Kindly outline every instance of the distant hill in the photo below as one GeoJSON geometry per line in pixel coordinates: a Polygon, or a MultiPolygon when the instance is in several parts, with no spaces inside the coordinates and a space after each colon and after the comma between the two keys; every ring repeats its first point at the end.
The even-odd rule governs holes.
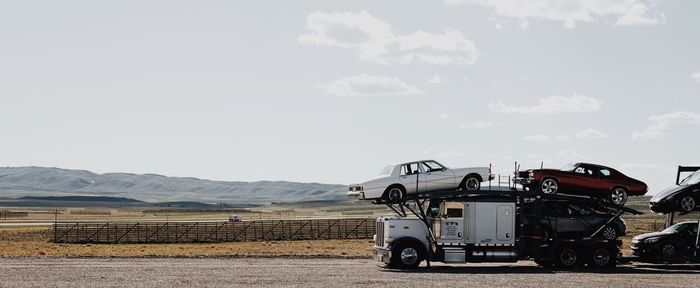
{"type": "MultiPolygon", "coordinates": [[[[243,204],[289,203],[319,201],[340,201],[345,199],[346,186],[314,183],[303,183],[280,181],[236,182],[207,180],[187,177],[169,177],[152,174],[107,173],[98,174],[82,170],[71,170],[56,168],[34,167],[9,167],[0,169],[0,197],[18,198],[22,197],[89,196],[99,196],[134,199],[139,201],[156,202],[193,202],[243,204]]],[[[80,197],[73,200],[81,201],[80,197]]]]}

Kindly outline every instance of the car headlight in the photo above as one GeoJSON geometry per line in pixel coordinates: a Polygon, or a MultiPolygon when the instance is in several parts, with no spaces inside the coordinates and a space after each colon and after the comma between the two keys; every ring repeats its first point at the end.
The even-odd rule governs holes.
{"type": "Polygon", "coordinates": [[[645,243],[649,244],[658,242],[661,239],[657,237],[655,238],[649,238],[644,240],[644,244],[645,243]]]}

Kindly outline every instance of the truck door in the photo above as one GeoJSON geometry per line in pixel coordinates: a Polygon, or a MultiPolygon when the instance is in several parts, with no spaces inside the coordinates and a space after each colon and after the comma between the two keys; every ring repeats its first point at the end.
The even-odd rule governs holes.
{"type": "Polygon", "coordinates": [[[443,208],[441,212],[441,231],[440,236],[441,242],[456,243],[461,242],[464,237],[464,202],[444,202],[443,208]]]}
{"type": "Polygon", "coordinates": [[[513,239],[514,235],[515,226],[514,209],[514,205],[498,205],[496,211],[497,209],[497,240],[502,241],[509,241],[513,239]]]}

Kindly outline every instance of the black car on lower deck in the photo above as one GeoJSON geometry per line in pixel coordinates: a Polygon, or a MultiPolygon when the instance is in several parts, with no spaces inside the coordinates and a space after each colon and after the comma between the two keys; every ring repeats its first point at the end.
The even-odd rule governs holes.
{"type": "Polygon", "coordinates": [[[698,222],[690,221],[675,224],[662,231],[644,234],[634,237],[631,244],[632,254],[641,258],[648,259],[673,259],[680,256],[692,256],[698,231],[698,222]]]}
{"type": "MultiPolygon", "coordinates": [[[[626,232],[626,223],[620,218],[615,216],[614,212],[606,211],[602,211],[597,207],[593,207],[589,205],[567,201],[555,200],[545,200],[543,204],[541,216],[541,224],[544,228],[544,233],[550,235],[556,231],[558,237],[569,237],[574,238],[585,237],[589,237],[595,232],[602,227],[601,231],[595,236],[597,237],[609,240],[614,240],[620,236],[624,236],[626,232]],[[608,224],[605,224],[613,218],[616,218],[608,224]]],[[[528,216],[535,215],[534,203],[522,204],[521,212],[528,216]]],[[[534,223],[529,221],[521,223],[525,229],[532,229],[534,223]]],[[[532,219],[530,216],[523,219],[532,219]]]]}

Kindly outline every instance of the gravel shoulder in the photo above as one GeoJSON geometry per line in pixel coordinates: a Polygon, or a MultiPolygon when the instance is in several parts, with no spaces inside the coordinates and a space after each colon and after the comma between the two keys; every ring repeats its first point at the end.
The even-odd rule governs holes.
{"type": "Polygon", "coordinates": [[[658,266],[654,265],[636,266],[625,266],[609,271],[584,270],[580,271],[556,271],[540,268],[527,261],[509,264],[484,264],[452,265],[436,264],[430,271],[424,268],[408,272],[387,269],[373,261],[364,259],[295,259],[273,258],[40,258],[0,258],[0,287],[227,287],[421,287],[558,287],[700,287],[700,266],[658,266]]]}

